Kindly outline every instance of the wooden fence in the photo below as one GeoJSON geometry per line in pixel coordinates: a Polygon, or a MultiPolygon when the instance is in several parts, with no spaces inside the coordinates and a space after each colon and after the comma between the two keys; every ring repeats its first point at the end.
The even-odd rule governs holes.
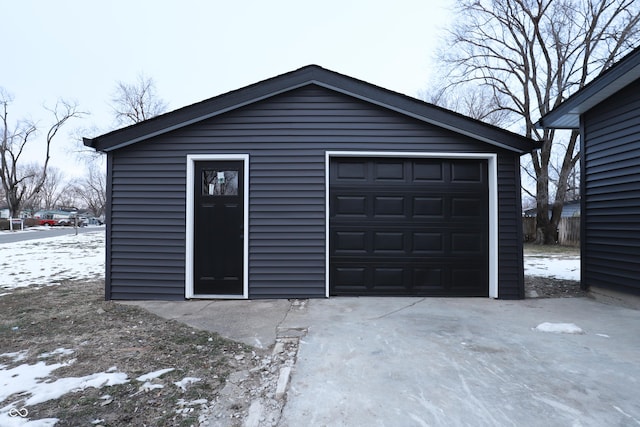
{"type": "MultiPolygon", "coordinates": [[[[561,245],[579,246],[580,242],[580,217],[562,217],[558,226],[556,238],[556,242],[561,245]]],[[[525,242],[535,241],[536,235],[536,217],[523,217],[523,233],[525,242]]]]}

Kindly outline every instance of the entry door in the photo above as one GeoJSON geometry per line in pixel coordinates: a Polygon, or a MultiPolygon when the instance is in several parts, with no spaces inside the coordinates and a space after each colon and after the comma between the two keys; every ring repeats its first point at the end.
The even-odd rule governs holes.
{"type": "Polygon", "coordinates": [[[225,161],[196,161],[194,171],[194,217],[194,295],[243,295],[243,281],[244,195],[244,166],[242,161],[223,160],[225,161]]]}

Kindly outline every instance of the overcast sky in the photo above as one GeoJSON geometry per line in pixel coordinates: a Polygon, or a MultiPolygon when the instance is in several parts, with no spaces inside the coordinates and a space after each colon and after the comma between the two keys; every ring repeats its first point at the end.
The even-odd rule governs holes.
{"type": "MultiPolygon", "coordinates": [[[[52,106],[59,97],[77,101],[82,110],[91,112],[91,116],[69,124],[66,130],[94,125],[106,131],[114,125],[108,103],[118,80],[132,84],[141,73],[154,79],[160,95],[173,110],[313,63],[413,97],[428,86],[433,56],[449,19],[450,0],[330,0],[316,1],[294,0],[201,1],[191,0],[169,1],[112,0],[104,1],[74,0],[1,0],[0,39],[2,43],[0,85],[16,98],[10,109],[12,119],[31,118],[47,126],[51,118],[41,105],[52,106]]],[[[69,157],[63,153],[71,146],[65,131],[52,157],[54,166],[70,168],[69,157]]],[[[41,157],[31,153],[32,159],[40,161],[41,157]]]]}

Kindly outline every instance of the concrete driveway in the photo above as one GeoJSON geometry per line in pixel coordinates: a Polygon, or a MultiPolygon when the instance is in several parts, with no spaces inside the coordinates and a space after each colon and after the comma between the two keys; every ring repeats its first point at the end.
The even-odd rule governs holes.
{"type": "Polygon", "coordinates": [[[310,331],[301,344],[284,411],[281,426],[640,426],[640,312],[596,302],[585,298],[500,301],[486,299],[336,298],[309,302],[306,313],[291,311],[282,326],[293,327],[307,325],[310,331]],[[583,329],[583,334],[539,332],[533,328],[544,322],[571,322],[583,329]]]}
{"type": "Polygon", "coordinates": [[[298,359],[291,377],[286,403],[279,426],[577,426],[639,426],[640,420],[640,311],[600,303],[587,298],[543,299],[512,301],[460,298],[334,298],[314,301],[294,307],[286,301],[194,301],[178,303],[148,303],[147,308],[171,317],[199,327],[220,331],[224,336],[263,346],[272,344],[278,331],[309,331],[300,341],[298,359]],[[534,329],[543,322],[575,324],[584,331],[579,334],[541,332],[534,329]],[[180,304],[179,312],[170,304],[180,304]]]}

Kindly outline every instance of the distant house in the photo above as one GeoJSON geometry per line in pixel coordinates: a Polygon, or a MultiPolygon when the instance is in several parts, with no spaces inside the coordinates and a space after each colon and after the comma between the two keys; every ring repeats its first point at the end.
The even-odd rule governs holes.
{"type": "Polygon", "coordinates": [[[540,127],[555,129],[579,129],[581,136],[582,198],[581,203],[581,278],[583,288],[601,291],[630,293],[640,295],[640,47],[629,54],[537,122],[540,127]]]}
{"type": "MultiPolygon", "coordinates": [[[[564,203],[562,212],[561,217],[575,217],[580,216],[580,200],[572,200],[564,203]]],[[[537,208],[532,208],[524,211],[523,214],[526,217],[537,217],[537,208]]],[[[549,217],[551,214],[551,209],[549,209],[549,217]]]]}
{"type": "Polygon", "coordinates": [[[519,157],[537,148],[533,140],[383,88],[312,65],[174,111],[84,142],[107,155],[106,299],[262,298],[320,298],[335,295],[375,295],[480,296],[509,299],[524,298],[519,157]]]}
{"type": "Polygon", "coordinates": [[[2,206],[1,208],[0,206],[0,219],[6,219],[10,217],[10,211],[8,207],[6,207],[2,206]]]}

